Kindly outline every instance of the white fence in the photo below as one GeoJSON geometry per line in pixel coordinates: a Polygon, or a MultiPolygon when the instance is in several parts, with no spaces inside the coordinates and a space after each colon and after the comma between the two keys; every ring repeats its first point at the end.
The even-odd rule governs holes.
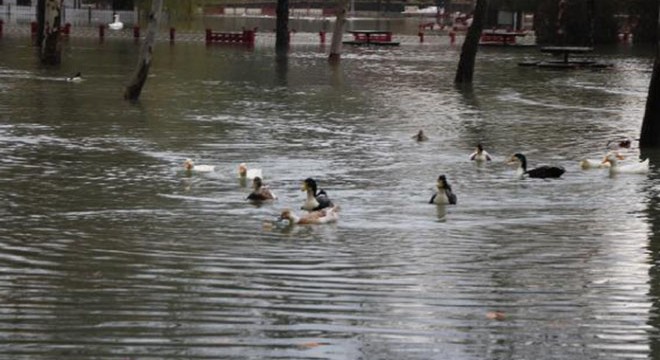
{"type": "MultiPolygon", "coordinates": [[[[68,23],[79,26],[95,26],[99,24],[106,24],[113,21],[113,10],[106,10],[87,8],[78,9],[66,7],[64,8],[62,24],[68,23]]],[[[0,18],[7,24],[25,24],[36,20],[36,7],[11,5],[10,3],[5,5],[0,5],[0,18]]],[[[137,23],[138,17],[137,11],[115,11],[119,16],[120,20],[126,26],[131,26],[137,23]]]]}

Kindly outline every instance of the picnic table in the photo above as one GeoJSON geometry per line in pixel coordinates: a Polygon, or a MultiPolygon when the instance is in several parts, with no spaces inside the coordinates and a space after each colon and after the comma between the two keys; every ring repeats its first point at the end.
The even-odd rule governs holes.
{"type": "Polygon", "coordinates": [[[589,53],[593,51],[592,47],[565,46],[564,46],[549,46],[540,48],[540,51],[546,53],[550,53],[554,55],[563,55],[563,63],[566,64],[572,63],[569,60],[569,56],[572,54],[582,54],[589,53]]]}
{"type": "Polygon", "coordinates": [[[502,46],[515,45],[519,45],[516,40],[519,37],[523,37],[527,34],[524,32],[518,32],[498,30],[484,30],[481,35],[479,45],[495,45],[502,46]]]}
{"type": "Polygon", "coordinates": [[[399,42],[392,41],[392,31],[370,30],[351,30],[353,31],[347,31],[353,35],[353,41],[344,41],[343,44],[354,45],[387,45],[394,46],[399,45],[399,42]]]}

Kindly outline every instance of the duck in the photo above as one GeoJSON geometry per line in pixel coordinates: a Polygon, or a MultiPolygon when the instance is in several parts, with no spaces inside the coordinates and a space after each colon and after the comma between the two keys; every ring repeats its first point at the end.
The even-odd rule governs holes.
{"type": "Polygon", "coordinates": [[[245,179],[252,179],[252,180],[257,177],[259,177],[263,179],[262,170],[260,169],[248,169],[247,165],[246,163],[242,163],[240,164],[239,165],[238,170],[240,178],[245,179]]]}
{"type": "Polygon", "coordinates": [[[477,144],[476,150],[471,154],[470,153],[469,159],[473,161],[480,162],[491,161],[492,159],[489,153],[483,149],[483,148],[482,144],[477,144]]]}
{"type": "Polygon", "coordinates": [[[415,135],[412,136],[412,138],[418,142],[428,141],[428,137],[424,134],[423,130],[419,130],[419,132],[415,135]]]}
{"type": "Polygon", "coordinates": [[[592,169],[609,168],[610,167],[610,163],[608,162],[604,162],[600,160],[590,159],[582,159],[584,160],[580,160],[579,164],[581,168],[581,169],[585,170],[592,169]]]}
{"type": "Polygon", "coordinates": [[[271,191],[267,185],[265,185],[260,177],[255,177],[253,180],[253,191],[248,195],[247,199],[251,201],[259,202],[261,201],[276,200],[277,196],[271,191]]]}
{"type": "Polygon", "coordinates": [[[301,209],[309,211],[317,211],[326,208],[335,206],[329,198],[327,194],[324,190],[318,190],[317,183],[313,178],[308,178],[303,181],[301,190],[307,193],[307,197],[301,209]]]}
{"type": "Polygon", "coordinates": [[[527,171],[527,161],[525,156],[520,153],[516,153],[509,159],[509,164],[518,164],[517,175],[521,178],[526,175],[531,178],[559,178],[565,171],[564,167],[556,166],[548,166],[546,165],[537,167],[527,171]]]}
{"type": "Polygon", "coordinates": [[[108,28],[112,30],[119,30],[123,29],[123,23],[119,21],[119,14],[113,14],[113,22],[109,24],[108,23],[108,28]]]}
{"type": "Polygon", "coordinates": [[[184,161],[183,166],[186,171],[191,172],[193,171],[198,172],[212,172],[215,170],[215,166],[211,165],[195,165],[193,161],[189,158],[184,161]]]}
{"type": "Polygon", "coordinates": [[[82,77],[81,72],[77,72],[74,76],[70,77],[67,77],[66,80],[68,82],[80,82],[83,80],[82,77]]]}
{"type": "Polygon", "coordinates": [[[628,164],[620,165],[618,161],[625,159],[617,152],[610,152],[603,161],[603,163],[610,163],[610,174],[624,173],[635,174],[643,174],[649,172],[649,160],[648,158],[641,162],[632,163],[628,164]]]}
{"type": "Polygon", "coordinates": [[[331,207],[298,215],[294,213],[291,209],[284,209],[281,213],[279,220],[288,220],[290,225],[298,224],[301,225],[334,223],[338,221],[339,217],[338,213],[339,209],[337,206],[331,207]]]}
{"type": "Polygon", "coordinates": [[[457,205],[457,197],[452,191],[450,184],[448,183],[445,175],[439,175],[436,186],[437,188],[437,192],[431,198],[429,202],[431,204],[446,204],[457,205]]]}
{"type": "Polygon", "coordinates": [[[608,149],[615,150],[623,148],[627,149],[631,147],[632,141],[630,138],[624,138],[622,139],[612,140],[608,141],[607,146],[608,149]]]}

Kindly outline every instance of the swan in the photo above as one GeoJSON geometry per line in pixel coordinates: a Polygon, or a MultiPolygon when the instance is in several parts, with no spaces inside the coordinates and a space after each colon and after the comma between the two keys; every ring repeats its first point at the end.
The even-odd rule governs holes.
{"type": "Polygon", "coordinates": [[[301,190],[307,193],[307,197],[301,209],[309,211],[315,211],[334,206],[332,202],[329,198],[324,190],[317,190],[317,184],[315,180],[311,178],[306,178],[303,183],[301,190]]]}
{"type": "Polygon", "coordinates": [[[288,220],[291,225],[296,224],[304,225],[311,224],[321,224],[332,223],[337,222],[339,217],[338,214],[339,209],[336,205],[328,208],[306,213],[299,216],[295,214],[292,210],[288,209],[284,209],[281,214],[279,220],[288,220]]]}
{"type": "Polygon", "coordinates": [[[184,169],[189,172],[195,171],[196,172],[212,172],[215,170],[215,166],[211,165],[195,165],[193,161],[190,159],[186,159],[183,164],[184,169]]]}
{"type": "Polygon", "coordinates": [[[278,197],[265,185],[260,177],[255,177],[253,180],[253,191],[248,195],[247,199],[253,201],[261,201],[274,200],[278,197]]]}
{"type": "Polygon", "coordinates": [[[253,179],[257,177],[263,178],[261,169],[248,169],[246,163],[241,163],[238,168],[239,176],[243,179],[253,179]]]}
{"type": "Polygon", "coordinates": [[[648,158],[641,162],[620,165],[618,161],[624,158],[617,152],[610,152],[603,161],[603,163],[610,163],[610,174],[624,173],[637,174],[643,174],[649,172],[649,160],[648,158]]]}
{"type": "Polygon", "coordinates": [[[66,80],[68,82],[80,82],[83,80],[81,74],[81,72],[77,72],[73,77],[67,77],[66,80]]]}
{"type": "Polygon", "coordinates": [[[121,30],[123,27],[123,23],[119,21],[119,14],[113,14],[113,22],[107,25],[112,30],[121,30]]]}
{"type": "Polygon", "coordinates": [[[452,191],[451,187],[447,181],[445,175],[439,175],[436,186],[437,188],[437,193],[432,196],[429,202],[431,204],[450,204],[454,205],[457,204],[457,197],[452,191]]]}
{"type": "Polygon", "coordinates": [[[478,162],[491,161],[492,159],[489,153],[482,148],[484,147],[480,144],[478,144],[476,149],[471,155],[470,153],[469,159],[478,162]]]}
{"type": "Polygon", "coordinates": [[[416,135],[412,136],[413,139],[419,142],[426,141],[428,140],[428,137],[424,134],[423,130],[419,130],[419,131],[416,135]]]}
{"type": "Polygon", "coordinates": [[[565,171],[564,167],[548,166],[546,165],[537,167],[527,171],[527,164],[526,157],[520,153],[516,153],[509,159],[509,164],[518,164],[517,172],[516,172],[519,177],[522,178],[526,175],[532,178],[559,178],[565,171]]]}

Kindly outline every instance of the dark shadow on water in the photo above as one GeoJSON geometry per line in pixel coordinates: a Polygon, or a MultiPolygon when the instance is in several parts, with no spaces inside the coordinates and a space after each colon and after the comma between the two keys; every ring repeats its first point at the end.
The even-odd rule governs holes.
{"type": "Polygon", "coordinates": [[[278,52],[276,55],[276,83],[277,85],[286,87],[288,84],[288,57],[286,53],[282,53],[278,52]]]}
{"type": "Polygon", "coordinates": [[[649,235],[648,244],[649,262],[651,266],[649,269],[649,297],[652,304],[648,318],[648,324],[653,327],[653,332],[649,334],[650,348],[650,354],[649,358],[660,358],[660,339],[656,336],[660,329],[660,192],[657,187],[652,184],[660,183],[660,177],[657,170],[660,168],[660,149],[649,149],[641,151],[640,157],[643,159],[648,158],[650,165],[652,171],[648,175],[650,180],[646,189],[647,195],[647,203],[646,214],[649,225],[649,235]]]}

